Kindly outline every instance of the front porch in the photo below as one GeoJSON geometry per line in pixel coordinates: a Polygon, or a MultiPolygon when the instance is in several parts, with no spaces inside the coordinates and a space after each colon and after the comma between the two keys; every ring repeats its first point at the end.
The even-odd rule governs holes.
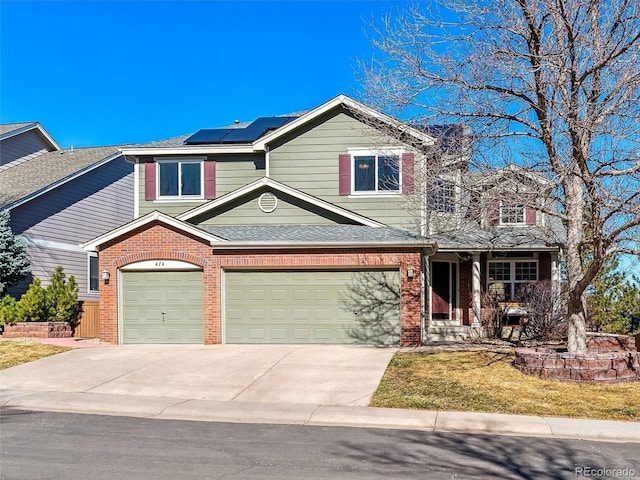
{"type": "Polygon", "coordinates": [[[554,288],[559,288],[560,277],[557,251],[547,249],[535,251],[530,250],[508,251],[441,251],[428,259],[427,286],[425,293],[426,314],[424,333],[424,341],[458,341],[486,336],[487,312],[485,303],[489,295],[500,303],[505,319],[516,325],[525,313],[517,301],[519,288],[525,284],[549,279],[554,288]]]}

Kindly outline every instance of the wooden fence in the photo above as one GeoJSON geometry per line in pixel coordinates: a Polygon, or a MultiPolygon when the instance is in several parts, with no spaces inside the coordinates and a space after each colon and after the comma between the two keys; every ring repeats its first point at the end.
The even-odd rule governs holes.
{"type": "Polygon", "coordinates": [[[79,322],[74,331],[74,337],[79,338],[99,338],[99,302],[95,301],[85,301],[81,303],[81,312],[79,322]]]}

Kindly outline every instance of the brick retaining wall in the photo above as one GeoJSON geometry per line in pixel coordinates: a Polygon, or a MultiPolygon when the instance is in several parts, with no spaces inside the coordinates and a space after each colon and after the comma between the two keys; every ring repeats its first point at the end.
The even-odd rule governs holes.
{"type": "Polygon", "coordinates": [[[13,325],[5,325],[2,338],[21,338],[25,337],[36,338],[64,338],[72,336],[71,328],[67,322],[20,322],[13,325]]]}
{"type": "Polygon", "coordinates": [[[547,379],[570,381],[581,383],[593,382],[610,384],[636,382],[640,382],[640,354],[636,349],[634,337],[612,336],[591,336],[587,344],[590,350],[585,354],[577,354],[542,348],[516,348],[514,366],[525,374],[547,379]]]}

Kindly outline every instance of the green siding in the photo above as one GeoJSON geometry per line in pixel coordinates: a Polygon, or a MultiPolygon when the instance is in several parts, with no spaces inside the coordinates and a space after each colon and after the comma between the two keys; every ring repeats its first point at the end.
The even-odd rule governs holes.
{"type": "Polygon", "coordinates": [[[122,272],[123,343],[203,343],[203,280],[202,272],[152,272],[122,272]]]}
{"type": "Polygon", "coordinates": [[[372,344],[399,344],[400,337],[399,273],[395,271],[371,271],[365,272],[341,271],[226,271],[225,278],[225,342],[230,343],[290,343],[351,344],[355,343],[372,344]],[[367,282],[367,278],[372,276],[376,277],[376,282],[367,282]],[[373,285],[384,283],[389,289],[373,285]],[[363,284],[371,288],[362,289],[363,284]],[[381,278],[386,281],[378,282],[381,278]]]}
{"type": "Polygon", "coordinates": [[[240,199],[232,205],[228,205],[225,211],[217,210],[214,216],[203,215],[199,218],[191,219],[195,223],[201,225],[280,225],[284,224],[295,225],[326,225],[347,222],[344,218],[322,211],[299,200],[277,192],[273,192],[277,198],[277,207],[274,212],[266,213],[259,208],[258,200],[263,191],[240,199]]]}
{"type": "MultiPolygon", "coordinates": [[[[369,196],[365,198],[355,198],[338,195],[338,156],[342,153],[347,153],[348,149],[360,147],[374,148],[385,143],[378,132],[343,112],[332,117],[328,118],[276,147],[270,153],[270,177],[287,185],[388,225],[417,230],[418,222],[415,213],[415,201],[407,201],[407,196],[369,196]]],[[[400,146],[396,143],[386,143],[390,146],[400,146]]]]}
{"type": "MultiPolygon", "coordinates": [[[[265,171],[261,164],[265,162],[262,156],[239,155],[232,157],[216,158],[216,198],[221,196],[265,176],[265,171]]],[[[176,216],[206,202],[202,201],[173,202],[159,201],[146,201],[144,188],[145,184],[145,178],[144,163],[137,163],[136,167],[139,175],[138,187],[138,196],[140,204],[140,217],[154,210],[158,210],[172,216],[176,216]]]]}

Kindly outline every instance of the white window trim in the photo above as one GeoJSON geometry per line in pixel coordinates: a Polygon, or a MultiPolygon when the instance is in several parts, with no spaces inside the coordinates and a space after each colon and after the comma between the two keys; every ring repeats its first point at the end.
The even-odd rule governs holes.
{"type": "MultiPolygon", "coordinates": [[[[346,151],[351,156],[350,167],[350,178],[351,184],[350,189],[351,193],[348,197],[367,198],[378,198],[381,196],[402,196],[402,187],[403,183],[402,172],[402,154],[406,152],[404,149],[397,147],[389,147],[387,148],[374,149],[368,148],[351,148],[346,151]],[[355,191],[355,156],[376,156],[376,171],[378,166],[377,158],[381,155],[390,155],[397,156],[399,160],[398,183],[398,190],[377,190],[355,191]]],[[[377,184],[378,178],[377,171],[374,180],[377,184]]]]}
{"type": "MultiPolygon", "coordinates": [[[[434,185],[439,183],[443,186],[451,187],[451,197],[446,198],[450,201],[451,211],[445,211],[436,209],[433,200],[432,195],[440,192],[440,190],[436,192],[432,192],[427,199],[427,201],[431,213],[441,214],[446,215],[452,215],[456,213],[456,203],[458,199],[460,194],[458,186],[456,182],[452,180],[437,178],[434,183],[434,185]]],[[[441,187],[434,187],[437,188],[443,188],[441,187]]]]}
{"type": "Polygon", "coordinates": [[[87,294],[99,294],[100,275],[99,268],[99,263],[98,266],[98,290],[91,290],[91,258],[98,258],[97,253],[90,252],[87,256],[87,294]]]}
{"type": "Polygon", "coordinates": [[[204,185],[205,181],[204,176],[204,167],[205,157],[184,157],[168,158],[153,158],[157,165],[156,172],[156,191],[155,202],[161,203],[166,202],[198,202],[204,200],[204,185]],[[164,163],[178,163],[178,182],[180,181],[181,173],[181,163],[200,163],[200,195],[189,195],[185,196],[181,195],[174,196],[160,195],[160,164],[164,163]]]}
{"type": "Polygon", "coordinates": [[[499,225],[506,226],[526,226],[527,215],[526,206],[523,204],[506,204],[502,201],[500,201],[499,210],[499,225]],[[522,212],[523,222],[507,222],[503,221],[503,208],[522,208],[522,212]]]}
{"type": "Polygon", "coordinates": [[[510,293],[511,300],[505,300],[513,303],[515,294],[515,285],[519,284],[535,282],[539,280],[539,258],[504,258],[502,259],[497,259],[487,260],[486,273],[487,271],[486,280],[486,287],[488,292],[491,283],[502,283],[510,285],[510,293]],[[491,263],[509,263],[510,267],[510,280],[506,281],[500,280],[490,280],[489,273],[489,267],[491,263]],[[535,280],[516,280],[516,263],[535,263],[536,267],[536,276],[535,280]]]}

